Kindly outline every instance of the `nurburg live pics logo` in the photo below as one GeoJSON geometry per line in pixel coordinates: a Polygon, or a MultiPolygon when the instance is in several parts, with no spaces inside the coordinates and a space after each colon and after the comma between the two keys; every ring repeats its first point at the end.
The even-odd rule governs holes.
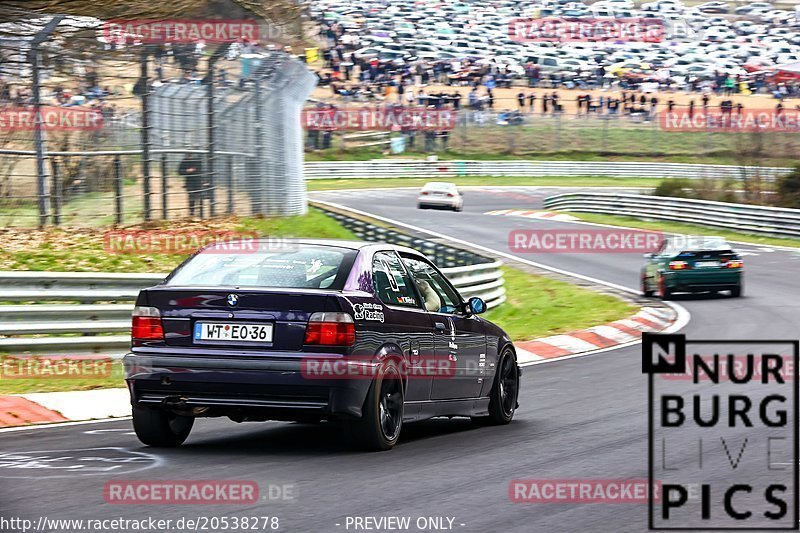
{"type": "Polygon", "coordinates": [[[648,526],[650,530],[710,531],[729,530],[770,531],[776,530],[799,531],[798,486],[800,482],[798,436],[798,381],[797,376],[799,340],[687,340],[685,335],[644,333],[642,339],[643,371],[648,377],[648,526]],[[657,479],[661,484],[660,494],[655,499],[652,488],[657,479]],[[692,379],[676,380],[670,376],[688,373],[692,379]]]}

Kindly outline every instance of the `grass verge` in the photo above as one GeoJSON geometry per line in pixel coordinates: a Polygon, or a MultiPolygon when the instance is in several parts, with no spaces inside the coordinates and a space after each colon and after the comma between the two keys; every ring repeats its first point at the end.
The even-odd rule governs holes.
{"type": "Polygon", "coordinates": [[[522,341],[576,330],[607,323],[630,316],[637,311],[637,307],[627,302],[606,294],[597,293],[565,282],[531,274],[509,267],[503,267],[507,294],[507,301],[501,306],[486,313],[485,317],[503,328],[514,341],[522,341]]]}
{"type": "Polygon", "coordinates": [[[6,357],[0,359],[3,369],[0,379],[0,395],[89,390],[124,387],[122,360],[71,360],[70,364],[73,369],[72,376],[79,372],[80,376],[70,377],[66,359],[50,358],[16,358],[6,357]]]}
{"type": "MultiPolygon", "coordinates": [[[[462,186],[554,186],[597,187],[656,187],[661,180],[649,178],[618,178],[597,176],[575,177],[520,177],[498,176],[471,176],[467,177],[445,177],[441,179],[462,186]]],[[[436,180],[429,178],[333,178],[312,180],[307,181],[308,190],[313,191],[351,189],[409,187],[422,187],[425,183],[436,180]]]]}
{"type": "Polygon", "coordinates": [[[715,235],[723,237],[731,241],[735,241],[772,246],[782,246],[800,248],[800,239],[773,237],[728,230],[702,225],[665,221],[640,219],[626,216],[611,215],[596,213],[570,212],[569,214],[587,222],[617,226],[624,226],[672,233],[700,235],[715,235]]]}
{"type": "MultiPolygon", "coordinates": [[[[72,229],[51,228],[46,230],[24,229],[0,229],[0,270],[62,271],[83,272],[169,272],[185,259],[185,254],[159,253],[152,250],[140,250],[135,253],[118,253],[106,244],[104,236],[106,231],[100,228],[72,229]]],[[[259,235],[273,237],[304,237],[353,239],[353,234],[319,211],[312,208],[307,215],[279,218],[227,218],[198,222],[181,222],[173,221],[151,224],[146,227],[156,231],[182,232],[203,231],[218,231],[255,232],[259,235]]],[[[145,226],[138,226],[124,229],[139,230],[145,226]]]]}

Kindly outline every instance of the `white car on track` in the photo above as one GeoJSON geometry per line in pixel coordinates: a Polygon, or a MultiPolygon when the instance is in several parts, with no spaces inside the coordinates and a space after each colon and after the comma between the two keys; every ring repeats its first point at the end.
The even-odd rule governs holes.
{"type": "Polygon", "coordinates": [[[418,208],[422,209],[429,208],[439,208],[450,209],[456,211],[461,211],[463,207],[463,197],[455,184],[448,182],[428,182],[422,189],[418,197],[418,208]]]}

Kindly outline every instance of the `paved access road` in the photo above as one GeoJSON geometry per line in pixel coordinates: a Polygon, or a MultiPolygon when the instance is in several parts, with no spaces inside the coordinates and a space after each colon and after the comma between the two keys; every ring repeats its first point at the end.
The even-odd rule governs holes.
{"type": "MultiPolygon", "coordinates": [[[[523,378],[520,407],[513,424],[499,428],[480,428],[460,420],[431,421],[405,427],[401,443],[389,453],[367,454],[350,452],[338,443],[336,430],[330,426],[271,423],[237,425],[226,420],[199,420],[186,445],[177,450],[151,450],[139,445],[127,421],[0,433],[0,510],[4,516],[93,519],[125,517],[174,519],[203,516],[279,516],[282,532],[348,531],[347,517],[411,517],[411,532],[420,517],[451,517],[454,531],[617,532],[646,530],[646,506],[641,504],[511,504],[507,490],[513,479],[644,479],[647,474],[646,380],[642,374],[640,347],[634,346],[591,356],[528,367],[523,378]],[[294,498],[244,506],[111,505],[104,502],[103,489],[108,480],[234,479],[255,481],[265,494],[271,485],[292,485],[294,498]]],[[[800,327],[800,282],[797,275],[798,253],[746,245],[747,284],[744,298],[712,297],[679,298],[678,302],[692,314],[684,331],[690,338],[729,339],[797,338],[800,327]]],[[[349,206],[506,252],[508,232],[516,228],[570,228],[572,223],[483,214],[498,209],[536,209],[554,189],[498,187],[466,190],[464,213],[416,210],[416,190],[397,190],[315,193],[314,198],[349,206]]],[[[548,254],[524,258],[627,287],[637,287],[642,257],[638,254],[548,254]]],[[[701,481],[719,485],[730,479],[730,469],[709,467],[701,481]]],[[[689,443],[684,461],[692,462],[695,452],[689,443]]],[[[742,501],[763,507],[763,500],[742,497],[742,501]]]]}

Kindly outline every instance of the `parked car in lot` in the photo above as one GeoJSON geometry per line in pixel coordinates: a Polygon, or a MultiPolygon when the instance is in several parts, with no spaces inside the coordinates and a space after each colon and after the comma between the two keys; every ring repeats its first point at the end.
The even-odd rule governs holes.
{"type": "Polygon", "coordinates": [[[711,1],[698,5],[697,8],[700,12],[705,13],[725,14],[729,12],[729,7],[726,2],[716,1],[711,1]]]}
{"type": "Polygon", "coordinates": [[[465,300],[434,264],[416,250],[382,243],[315,240],[275,245],[265,239],[210,245],[176,269],[162,284],[140,291],[133,311],[131,352],[124,358],[125,374],[131,397],[134,430],[142,443],[152,446],[177,447],[188,437],[196,418],[226,416],[237,422],[270,420],[333,421],[342,424],[358,445],[371,450],[387,450],[397,443],[403,423],[441,416],[462,416],[494,424],[509,424],[516,410],[520,373],[511,339],[496,325],[480,317],[487,305],[477,296],[465,300]]]}
{"type": "Polygon", "coordinates": [[[645,254],[647,261],[641,276],[641,291],[646,296],[651,296],[657,293],[662,299],[668,299],[678,292],[709,292],[730,291],[732,297],[741,297],[743,289],[743,262],[741,257],[724,238],[716,237],[678,236],[666,238],[654,253],[645,254]]]}
{"type": "Polygon", "coordinates": [[[422,209],[431,208],[442,208],[460,211],[463,209],[463,197],[455,184],[447,182],[428,182],[422,188],[418,197],[418,208],[422,209]]]}
{"type": "Polygon", "coordinates": [[[765,12],[773,9],[771,4],[767,2],[752,2],[752,3],[742,6],[735,8],[735,14],[740,15],[751,15],[755,14],[759,12],[765,12]]]}

